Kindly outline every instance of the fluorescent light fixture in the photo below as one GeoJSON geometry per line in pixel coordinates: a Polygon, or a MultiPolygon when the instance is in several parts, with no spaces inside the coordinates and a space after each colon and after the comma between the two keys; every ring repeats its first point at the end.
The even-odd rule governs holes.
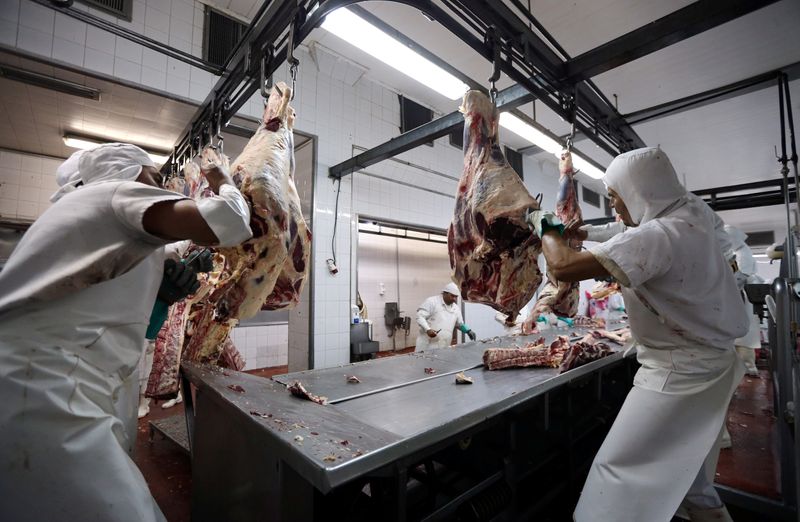
{"type": "MultiPolygon", "coordinates": [[[[559,157],[564,147],[560,142],[546,133],[512,114],[507,112],[500,113],[499,122],[501,126],[523,138],[547,152],[559,157]]],[[[595,179],[600,179],[604,176],[604,172],[580,153],[574,150],[572,152],[574,168],[595,179]]]]}
{"type": "MultiPolygon", "coordinates": [[[[92,138],[73,135],[67,135],[63,136],[63,142],[67,147],[85,150],[92,149],[107,142],[100,139],[96,139],[92,138]]],[[[168,159],[168,155],[164,155],[163,153],[156,153],[145,150],[152,161],[157,164],[164,164],[168,159]]]]}
{"type": "Polygon", "coordinates": [[[468,89],[468,85],[363,19],[345,8],[340,8],[327,15],[321,27],[333,34],[415,80],[452,100],[460,99],[468,89]]]}

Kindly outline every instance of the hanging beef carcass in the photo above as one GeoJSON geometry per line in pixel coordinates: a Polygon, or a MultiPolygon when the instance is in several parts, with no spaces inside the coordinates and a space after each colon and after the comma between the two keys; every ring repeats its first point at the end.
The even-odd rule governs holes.
{"type": "MultiPolygon", "coordinates": [[[[523,325],[523,332],[527,333],[533,331],[537,320],[541,315],[552,314],[562,317],[574,317],[577,312],[579,297],[579,283],[558,281],[548,272],[546,282],[528,318],[523,325]]],[[[559,188],[556,201],[555,215],[565,224],[576,222],[582,224],[582,216],[577,194],[574,178],[574,172],[571,153],[566,150],[561,153],[559,164],[559,188]]],[[[582,242],[575,239],[569,239],[568,243],[573,248],[579,251],[582,242]]]]}
{"type": "Polygon", "coordinates": [[[453,279],[460,288],[462,297],[467,301],[486,304],[514,318],[520,309],[531,300],[542,279],[537,261],[541,248],[541,241],[532,234],[525,221],[526,211],[539,208],[538,202],[530,195],[518,175],[507,162],[500,148],[498,137],[498,111],[486,95],[478,91],[470,91],[465,94],[460,109],[465,118],[464,137],[464,170],[457,189],[455,214],[448,231],[448,247],[453,279]]]}
{"type": "MultiPolygon", "coordinates": [[[[289,103],[292,91],[281,81],[272,91],[266,107],[263,122],[230,169],[232,178],[240,182],[240,189],[250,205],[253,238],[236,247],[215,249],[214,272],[201,277],[201,289],[181,304],[173,305],[165,328],[171,329],[161,336],[163,346],[156,349],[167,354],[165,368],[155,365],[150,381],[151,396],[162,396],[177,393],[177,371],[180,360],[217,361],[230,340],[228,336],[239,320],[250,317],[263,308],[272,310],[292,307],[298,302],[308,273],[311,241],[311,234],[301,213],[300,201],[294,182],[294,143],[292,130],[295,114],[289,103]]],[[[206,184],[195,165],[190,163],[186,171],[186,183],[193,198],[207,195],[206,184]]],[[[201,164],[206,167],[226,163],[228,159],[207,147],[201,154],[201,164]]]]}

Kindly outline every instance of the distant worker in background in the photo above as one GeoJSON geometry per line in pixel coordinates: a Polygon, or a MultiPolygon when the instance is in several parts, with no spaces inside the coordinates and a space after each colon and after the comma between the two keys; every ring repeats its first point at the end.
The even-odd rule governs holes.
{"type": "Polygon", "coordinates": [[[455,283],[450,282],[444,287],[441,294],[427,298],[417,309],[417,323],[420,327],[416,343],[415,351],[420,351],[430,348],[446,347],[451,345],[454,330],[456,326],[472,340],[476,340],[476,335],[464,322],[458,303],[459,290],[455,283]]]}
{"type": "Polygon", "coordinates": [[[233,246],[251,237],[249,206],[226,172],[217,167],[203,172],[216,195],[197,202],[163,189],[163,177],[145,151],[133,145],[114,143],[75,154],[60,167],[57,177],[61,188],[50,200],[55,203],[29,228],[0,274],[0,409],[0,487],[4,500],[0,505],[0,520],[29,521],[78,521],[93,520],[149,522],[165,520],[144,479],[127,452],[132,442],[126,429],[130,418],[135,419],[136,386],[135,371],[142,353],[145,334],[164,270],[164,245],[186,238],[205,245],[233,246]]]}
{"type": "Polygon", "coordinates": [[[747,234],[734,226],[726,225],[725,230],[731,239],[733,252],[735,256],[738,273],[735,273],[738,287],[742,294],[749,318],[749,328],[747,333],[744,337],[734,340],[737,352],[744,362],[747,375],[755,377],[759,376],[755,358],[755,350],[761,348],[761,341],[760,322],[758,317],[753,311],[752,305],[748,300],[743,292],[745,284],[757,284],[765,282],[757,273],[757,265],[750,248],[745,242],[747,234]]]}

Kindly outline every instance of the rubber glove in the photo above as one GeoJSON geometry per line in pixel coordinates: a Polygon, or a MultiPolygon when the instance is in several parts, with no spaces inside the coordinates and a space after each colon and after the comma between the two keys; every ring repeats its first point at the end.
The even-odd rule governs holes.
{"type": "Polygon", "coordinates": [[[466,334],[470,339],[471,341],[475,341],[477,337],[474,331],[470,329],[470,330],[467,331],[466,334]]]}
{"type": "Polygon", "coordinates": [[[170,305],[180,300],[193,293],[199,288],[199,284],[196,271],[188,264],[181,262],[177,262],[171,259],[167,259],[164,263],[164,275],[158,293],[158,299],[170,305]]]}
{"type": "Polygon", "coordinates": [[[527,213],[526,217],[526,221],[538,237],[542,237],[543,233],[549,230],[556,230],[562,236],[564,232],[564,226],[560,219],[551,211],[541,210],[534,210],[527,213]]]}

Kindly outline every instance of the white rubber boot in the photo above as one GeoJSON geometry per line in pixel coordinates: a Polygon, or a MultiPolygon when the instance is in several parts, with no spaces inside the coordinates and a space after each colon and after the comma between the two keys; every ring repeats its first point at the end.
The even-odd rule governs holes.
{"type": "Polygon", "coordinates": [[[732,448],[732,441],[731,436],[728,430],[726,424],[723,428],[723,432],[721,437],[720,446],[721,450],[722,449],[732,448]]]}
{"type": "Polygon", "coordinates": [[[148,414],[150,410],[149,405],[150,399],[143,395],[139,395],[138,416],[139,420],[144,417],[148,414]]]}
{"type": "Polygon", "coordinates": [[[177,397],[168,401],[161,405],[162,409],[167,409],[173,407],[178,404],[182,403],[182,396],[180,391],[179,390],[177,397]]]}
{"type": "Polygon", "coordinates": [[[703,510],[689,510],[689,520],[692,522],[733,522],[733,521],[726,507],[722,506],[723,507],[703,510]]]}
{"type": "Polygon", "coordinates": [[[759,377],[759,375],[755,360],[755,350],[751,348],[742,346],[736,346],[736,350],[738,354],[742,360],[745,366],[746,370],[746,375],[753,377],[759,377]]]}

